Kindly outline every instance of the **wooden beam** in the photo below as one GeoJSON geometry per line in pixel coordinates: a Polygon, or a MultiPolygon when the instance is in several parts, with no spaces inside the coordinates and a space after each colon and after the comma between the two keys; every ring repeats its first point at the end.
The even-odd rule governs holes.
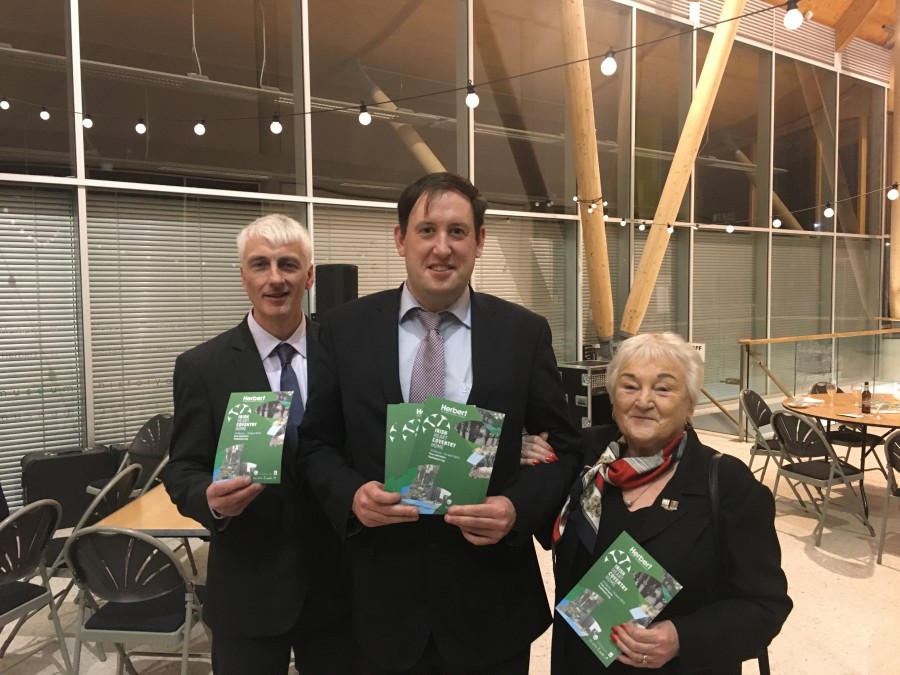
{"type": "Polygon", "coordinates": [[[856,35],[877,6],[879,0],[853,0],[847,3],[847,9],[834,24],[835,40],[835,52],[842,52],[856,35]]]}
{"type": "MultiPolygon", "coordinates": [[[[602,198],[599,162],[587,44],[583,0],[561,0],[563,39],[568,107],[571,120],[579,199],[590,200],[602,198]]],[[[595,328],[602,343],[610,343],[613,336],[614,316],[603,206],[598,202],[598,208],[588,212],[588,204],[580,203],[579,207],[590,291],[590,304],[595,328]]]]}
{"type": "Polygon", "coordinates": [[[667,226],[676,219],[681,202],[692,173],[697,154],[728,60],[746,0],[725,0],[711,43],[685,122],[660,199],[646,245],[625,307],[620,331],[623,337],[637,334],[646,312],[669,239],[667,226]]]}

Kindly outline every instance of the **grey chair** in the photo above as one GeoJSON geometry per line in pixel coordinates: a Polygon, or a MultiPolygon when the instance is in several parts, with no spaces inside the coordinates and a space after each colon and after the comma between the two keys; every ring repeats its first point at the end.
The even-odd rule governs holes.
{"type": "MultiPolygon", "coordinates": [[[[127,467],[136,464],[142,467],[141,479],[136,483],[132,496],[136,497],[154,486],[158,481],[159,475],[168,460],[168,456],[173,424],[173,416],[166,414],[157,414],[150,418],[138,431],[131,443],[116,473],[127,467]]],[[[108,480],[92,481],[86,489],[89,494],[98,494],[108,480]]]]}
{"type": "Polygon", "coordinates": [[[47,499],[34,502],[20,509],[0,523],[0,628],[13,620],[17,621],[14,633],[30,617],[45,606],[50,606],[50,613],[66,672],[71,674],[72,668],[61,625],[43,558],[48,544],[56,529],[61,516],[61,507],[57,501],[47,499]],[[32,582],[36,574],[40,575],[41,583],[32,582]]]}
{"type": "MultiPolygon", "coordinates": [[[[849,459],[850,450],[855,447],[860,447],[863,453],[881,443],[883,439],[878,435],[865,432],[857,425],[849,424],[839,424],[836,429],[831,428],[830,421],[827,426],[823,427],[826,437],[832,445],[846,446],[845,461],[849,459]]],[[[826,387],[829,383],[825,381],[820,381],[813,384],[809,389],[809,394],[820,395],[827,395],[826,387]]],[[[844,393],[841,388],[837,386],[836,393],[844,393]]],[[[876,460],[880,465],[880,460],[876,456],[876,460]]],[[[820,426],[821,422],[815,421],[820,426]]]]}
{"type": "Polygon", "coordinates": [[[814,533],[816,546],[820,546],[826,516],[831,502],[832,487],[841,486],[846,487],[853,502],[858,509],[857,515],[873,537],[875,533],[866,516],[862,500],[853,488],[853,483],[861,483],[864,473],[858,468],[837,457],[833,448],[826,438],[822,429],[811,418],[791,412],[776,412],[773,416],[773,427],[781,445],[783,460],[777,470],[791,488],[800,504],[808,511],[812,508],[818,516],[818,523],[814,533]],[[802,485],[811,505],[805,502],[797,489],[797,485],[802,485]],[[812,494],[809,487],[814,487],[819,495],[818,500],[812,494]]]}
{"type": "MultiPolygon", "coordinates": [[[[750,450],[751,454],[749,467],[753,473],[760,473],[759,480],[763,483],[770,460],[774,458],[776,464],[781,462],[781,451],[780,444],[771,427],[772,419],[772,411],[759,394],[749,389],[743,389],[739,395],[739,403],[754,430],[755,436],[754,443],[750,450]],[[760,455],[766,457],[761,469],[753,470],[754,459],[760,455]],[[769,428],[767,433],[765,427],[769,428]]],[[[780,477],[777,473],[772,493],[776,494],[780,477]]]]}
{"type": "Polygon", "coordinates": [[[898,476],[900,476],[900,428],[887,436],[885,440],[885,454],[887,477],[887,484],[885,504],[877,557],[877,563],[882,565],[882,560],[891,505],[895,501],[900,502],[900,485],[898,485],[898,476]]]}
{"type": "Polygon", "coordinates": [[[74,661],[76,672],[79,666],[82,642],[108,642],[116,645],[118,653],[117,672],[121,675],[129,658],[124,648],[126,643],[180,646],[181,674],[187,675],[191,629],[200,621],[201,606],[193,585],[188,581],[178,560],[167,546],[157,539],[141,532],[124,528],[93,526],[81,530],[74,535],[66,548],[66,559],[82,595],[91,598],[92,602],[79,602],[74,661]],[[94,604],[97,608],[89,617],[85,610],[86,604],[94,604]]]}

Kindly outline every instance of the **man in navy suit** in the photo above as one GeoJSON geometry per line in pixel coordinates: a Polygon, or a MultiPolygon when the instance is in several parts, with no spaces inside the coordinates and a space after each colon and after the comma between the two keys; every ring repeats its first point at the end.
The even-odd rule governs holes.
{"type": "Polygon", "coordinates": [[[407,280],[400,288],[377,293],[331,310],[322,323],[319,352],[311,365],[316,382],[302,426],[298,466],[340,536],[347,542],[353,569],[353,626],[361,647],[362,673],[528,673],[530,644],[549,626],[551,618],[531,536],[554,515],[571,485],[580,460],[577,436],[570,422],[546,320],[521,307],[470,288],[472,273],[485,243],[484,215],[486,204],[470,181],[450,173],[425,175],[403,191],[398,204],[399,223],[394,231],[395,245],[406,264],[407,280]],[[483,504],[452,506],[446,516],[419,516],[415,507],[399,504],[400,495],[383,490],[386,405],[409,400],[417,352],[428,334],[416,308],[444,314],[439,327],[444,349],[443,397],[506,414],[487,497],[483,504]],[[520,467],[522,428],[534,433],[546,431],[558,461],[520,467]]]}
{"type": "Polygon", "coordinates": [[[211,483],[212,465],[230,393],[281,389],[283,366],[275,349],[285,342],[293,348],[290,362],[300,391],[294,391],[293,405],[302,404],[316,387],[314,379],[307,379],[307,362],[318,350],[318,326],[304,318],[302,296],[313,284],[312,244],[306,230],[293,219],[273,213],[253,221],[237,235],[243,285],[253,307],[239,325],[177,357],[173,378],[175,413],[170,462],[165,471],[164,484],[180,512],[201,522],[210,532],[204,620],[211,629],[213,670],[218,675],[282,675],[287,672],[292,647],[301,674],[348,672],[355,670],[357,647],[349,630],[349,587],[338,538],[302,482],[295,479],[297,421],[286,428],[282,462],[284,479],[277,485],[252,484],[247,476],[211,483]]]}

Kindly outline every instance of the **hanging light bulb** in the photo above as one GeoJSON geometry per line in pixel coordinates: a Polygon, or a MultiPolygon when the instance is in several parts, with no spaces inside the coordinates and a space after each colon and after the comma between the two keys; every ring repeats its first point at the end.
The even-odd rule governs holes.
{"type": "Polygon", "coordinates": [[[11,109],[10,108],[10,104],[6,98],[7,97],[3,97],[0,101],[0,109],[5,110],[11,109]]]}
{"type": "Polygon", "coordinates": [[[612,76],[617,71],[617,63],[614,56],[615,52],[612,48],[610,48],[600,66],[601,74],[608,76],[612,76]]]}
{"type": "Polygon", "coordinates": [[[900,196],[900,189],[898,189],[898,183],[894,183],[888,191],[886,196],[889,200],[894,201],[900,196]]]}
{"type": "Polygon", "coordinates": [[[593,213],[594,209],[594,205],[590,205],[587,210],[587,211],[589,214],[593,213]]]}
{"type": "Polygon", "coordinates": [[[667,233],[669,234],[673,234],[674,232],[674,228],[670,223],[667,227],[667,233]]]}
{"type": "Polygon", "coordinates": [[[834,210],[831,203],[829,202],[828,202],[823,212],[824,217],[827,218],[831,218],[834,214],[834,210]]]}
{"type": "Polygon", "coordinates": [[[644,231],[646,228],[646,226],[643,222],[639,224],[638,228],[640,231],[644,231]]]}
{"type": "Polygon", "coordinates": [[[576,195],[572,197],[573,201],[577,203],[579,200],[578,196],[576,195]]]}
{"type": "Polygon", "coordinates": [[[83,118],[82,122],[83,128],[89,129],[93,127],[93,122],[92,118],[90,114],[86,114],[83,118]]]}
{"type": "Polygon", "coordinates": [[[205,120],[201,119],[193,128],[195,135],[201,136],[206,133],[205,120]]]}
{"type": "Polygon", "coordinates": [[[270,131],[274,134],[279,135],[283,130],[283,126],[281,122],[277,113],[274,113],[272,122],[270,124],[270,131]]]}
{"type": "Polygon", "coordinates": [[[787,10],[783,19],[785,28],[791,31],[798,29],[802,25],[804,18],[798,7],[798,0],[788,0],[787,5],[787,10]]]}
{"type": "Polygon", "coordinates": [[[733,233],[735,229],[733,224],[728,224],[725,229],[728,234],[733,233]]]}
{"type": "Polygon", "coordinates": [[[780,228],[782,224],[782,222],[780,218],[777,217],[773,219],[772,224],[775,229],[780,228]]]}
{"type": "Polygon", "coordinates": [[[623,219],[620,223],[621,228],[622,227],[625,227],[627,224],[628,223],[624,220],[623,219]]]}
{"type": "Polygon", "coordinates": [[[467,85],[467,94],[465,98],[465,103],[469,108],[474,109],[479,105],[480,99],[479,95],[476,93],[474,85],[470,79],[467,85]]]}
{"type": "Polygon", "coordinates": [[[695,25],[699,24],[701,19],[700,14],[700,4],[699,0],[690,0],[688,4],[688,17],[690,22],[695,25]]]}
{"type": "Polygon", "coordinates": [[[605,213],[604,212],[603,219],[604,221],[608,221],[609,219],[609,215],[605,213]]]}
{"type": "Polygon", "coordinates": [[[42,107],[40,112],[39,115],[42,120],[46,121],[50,119],[50,114],[48,110],[44,107],[42,107]]]}
{"type": "Polygon", "coordinates": [[[608,205],[608,201],[606,200],[602,200],[602,203],[604,207],[607,207],[608,205]]]}
{"type": "Polygon", "coordinates": [[[364,101],[361,101],[360,106],[360,110],[358,118],[359,123],[364,126],[368,126],[372,120],[372,115],[368,112],[364,101]]]}
{"type": "Polygon", "coordinates": [[[136,133],[140,135],[145,134],[147,130],[147,126],[142,118],[138,118],[137,122],[134,128],[136,133]]]}

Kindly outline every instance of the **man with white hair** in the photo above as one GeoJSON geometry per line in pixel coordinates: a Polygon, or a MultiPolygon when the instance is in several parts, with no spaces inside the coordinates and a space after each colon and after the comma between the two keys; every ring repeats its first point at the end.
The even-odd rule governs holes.
{"type": "Polygon", "coordinates": [[[286,674],[292,649],[300,673],[353,672],[357,650],[351,632],[346,630],[350,603],[339,541],[305,486],[294,475],[298,425],[311,387],[307,377],[307,361],[318,348],[318,326],[305,318],[302,306],[303,294],[315,282],[311,241],[306,229],[290,217],[273,213],[251,222],[237,236],[242,283],[253,307],[240,324],[177,357],[173,378],[175,416],[170,461],[164,473],[164,485],[181,513],[202,523],[210,532],[207,580],[208,593],[203,618],[212,631],[212,664],[216,675],[286,674]],[[283,448],[282,483],[275,485],[254,484],[248,476],[212,483],[212,470],[218,439],[231,392],[294,390],[293,402],[283,448]]]}

